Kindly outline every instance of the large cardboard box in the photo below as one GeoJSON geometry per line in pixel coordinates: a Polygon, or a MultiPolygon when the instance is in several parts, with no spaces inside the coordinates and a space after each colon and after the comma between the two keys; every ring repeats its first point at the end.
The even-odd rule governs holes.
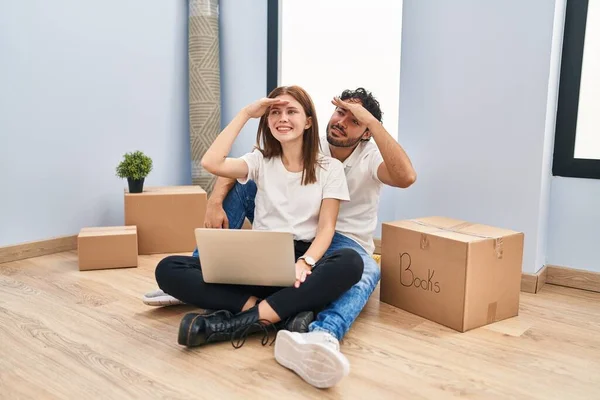
{"type": "Polygon", "coordinates": [[[482,326],[518,315],[524,239],[523,233],[444,217],[430,217],[419,219],[382,223],[382,247],[380,299],[384,302],[461,332],[482,326]]]}
{"type": "Polygon", "coordinates": [[[90,227],[82,228],[78,236],[78,250],[79,268],[81,271],[90,270],[120,268],[133,267],[138,267],[138,248],[137,231],[135,226],[119,226],[115,227],[90,227]]]}
{"type": "Polygon", "coordinates": [[[145,187],[143,193],[130,193],[125,188],[125,225],[137,225],[139,254],[144,255],[162,253],[192,252],[196,246],[194,228],[203,227],[207,200],[207,193],[198,186],[182,186],[145,187]]]}

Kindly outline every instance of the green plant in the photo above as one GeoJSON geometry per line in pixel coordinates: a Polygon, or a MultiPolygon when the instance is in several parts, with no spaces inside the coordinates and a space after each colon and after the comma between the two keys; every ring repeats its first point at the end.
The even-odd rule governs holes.
{"type": "Polygon", "coordinates": [[[119,164],[116,169],[116,175],[121,178],[127,178],[135,180],[139,180],[145,178],[152,170],[153,166],[152,159],[139,150],[131,153],[127,153],[123,156],[123,160],[119,164]]]}

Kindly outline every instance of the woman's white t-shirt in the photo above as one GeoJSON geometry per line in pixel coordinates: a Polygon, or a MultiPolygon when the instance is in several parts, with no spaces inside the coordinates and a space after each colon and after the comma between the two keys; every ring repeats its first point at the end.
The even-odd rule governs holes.
{"type": "Polygon", "coordinates": [[[329,156],[319,155],[320,166],[316,168],[317,182],[302,186],[302,172],[291,172],[286,169],[280,157],[265,159],[258,149],[241,157],[247,164],[249,172],[246,179],[237,179],[240,183],[245,184],[249,180],[253,180],[257,186],[253,229],[260,230],[292,232],[295,240],[312,241],[316,235],[321,204],[322,200],[326,198],[333,198],[345,201],[350,200],[346,179],[342,163],[338,160],[329,156]]]}

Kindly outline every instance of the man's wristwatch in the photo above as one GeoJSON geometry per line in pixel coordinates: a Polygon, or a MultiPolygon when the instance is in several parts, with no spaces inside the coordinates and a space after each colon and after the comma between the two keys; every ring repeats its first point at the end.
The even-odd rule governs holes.
{"type": "Polygon", "coordinates": [[[298,258],[304,260],[305,263],[311,267],[311,269],[315,267],[316,262],[313,258],[309,256],[304,255],[298,258]]]}

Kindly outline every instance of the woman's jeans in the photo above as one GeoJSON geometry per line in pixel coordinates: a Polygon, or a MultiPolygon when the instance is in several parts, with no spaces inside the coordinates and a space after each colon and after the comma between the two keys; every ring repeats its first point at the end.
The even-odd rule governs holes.
{"type": "MultiPolygon", "coordinates": [[[[340,341],[348,331],[362,310],[380,280],[380,269],[374,259],[355,241],[336,232],[329,248],[325,254],[327,255],[339,249],[348,248],[354,249],[363,258],[364,268],[361,280],[319,312],[315,320],[309,325],[309,331],[327,331],[340,341]]],[[[257,189],[253,180],[243,185],[237,181],[223,202],[223,207],[228,218],[230,229],[241,229],[246,217],[252,222],[254,218],[254,202],[257,189]]],[[[197,248],[192,255],[198,257],[197,248]]]]}

